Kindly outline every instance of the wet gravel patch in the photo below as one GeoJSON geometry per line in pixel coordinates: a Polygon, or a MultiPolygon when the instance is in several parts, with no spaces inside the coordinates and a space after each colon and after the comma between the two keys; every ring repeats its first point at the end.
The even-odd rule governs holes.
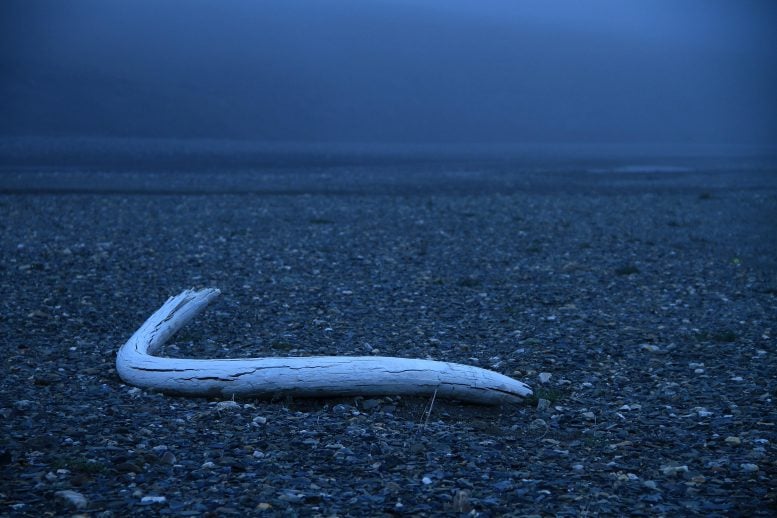
{"type": "Polygon", "coordinates": [[[774,223],[777,219],[777,188],[730,185],[709,190],[700,182],[677,188],[653,179],[637,188],[619,188],[620,175],[604,190],[600,173],[593,184],[576,189],[535,189],[507,176],[521,189],[425,190],[418,192],[270,195],[73,194],[0,196],[0,278],[5,296],[0,303],[3,370],[1,382],[0,513],[24,516],[52,514],[211,516],[263,513],[282,515],[429,515],[454,513],[575,516],[583,514],[769,516],[775,513],[777,274],[774,223]],[[221,299],[165,347],[165,354],[191,357],[336,354],[373,354],[448,360],[490,368],[530,383],[536,394],[525,405],[491,408],[405,397],[226,401],[172,397],[125,386],[113,370],[116,350],[167,297],[191,286],[221,288],[221,299]]]}

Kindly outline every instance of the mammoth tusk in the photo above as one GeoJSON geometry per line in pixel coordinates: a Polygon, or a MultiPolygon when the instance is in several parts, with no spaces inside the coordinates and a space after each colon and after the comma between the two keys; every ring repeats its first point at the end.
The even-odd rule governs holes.
{"type": "Polygon", "coordinates": [[[159,357],[153,355],[177,331],[202,312],[209,303],[219,295],[219,289],[208,288],[197,291],[188,290],[168,299],[132,336],[118,351],[116,366],[119,376],[128,384],[169,393],[193,396],[239,396],[270,397],[281,394],[304,397],[407,395],[432,395],[476,403],[493,404],[518,402],[533,393],[527,385],[504,375],[482,368],[447,362],[393,357],[365,356],[274,357],[234,359],[195,359],[159,357]]]}

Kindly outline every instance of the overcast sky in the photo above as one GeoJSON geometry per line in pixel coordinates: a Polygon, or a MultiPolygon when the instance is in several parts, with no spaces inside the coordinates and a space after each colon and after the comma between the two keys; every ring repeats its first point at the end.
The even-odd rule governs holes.
{"type": "Polygon", "coordinates": [[[346,0],[339,1],[71,0],[67,1],[3,0],[0,6],[3,134],[242,138],[266,141],[337,142],[473,143],[582,142],[774,145],[777,127],[777,1],[709,0],[580,1],[346,0]]]}

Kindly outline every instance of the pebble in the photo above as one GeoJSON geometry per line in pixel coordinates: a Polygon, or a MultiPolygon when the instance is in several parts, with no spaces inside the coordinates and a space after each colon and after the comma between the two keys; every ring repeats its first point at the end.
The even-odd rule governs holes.
{"type": "Polygon", "coordinates": [[[550,406],[550,402],[549,400],[540,398],[537,403],[537,407],[536,407],[538,411],[542,411],[547,410],[550,406]]]}
{"type": "Polygon", "coordinates": [[[641,344],[640,349],[650,352],[660,352],[661,350],[658,346],[651,344],[641,344]]]}
{"type": "Polygon", "coordinates": [[[72,490],[63,490],[55,492],[55,496],[63,500],[68,504],[72,506],[77,509],[85,509],[88,505],[88,501],[86,497],[80,493],[72,490]]]}
{"type": "Polygon", "coordinates": [[[258,426],[265,425],[267,422],[267,418],[262,416],[257,416],[252,419],[252,423],[254,426],[258,426]]]}
{"type": "Polygon", "coordinates": [[[242,407],[235,401],[230,400],[228,401],[223,401],[216,403],[216,407],[217,411],[233,411],[238,410],[242,407]]]}
{"type": "Polygon", "coordinates": [[[530,422],[528,429],[531,431],[543,431],[547,429],[547,423],[542,419],[536,419],[530,422]]]}
{"type": "Polygon", "coordinates": [[[361,406],[363,410],[370,410],[375,408],[379,406],[381,402],[380,400],[376,399],[368,399],[363,401],[361,406]]]}
{"type": "Polygon", "coordinates": [[[168,464],[170,465],[175,464],[176,460],[177,460],[175,455],[171,452],[167,451],[162,454],[160,461],[164,464],[168,464]]]}
{"type": "Polygon", "coordinates": [[[145,496],[141,498],[141,504],[149,505],[150,504],[161,504],[166,502],[166,497],[164,496],[145,496]]]}
{"type": "Polygon", "coordinates": [[[747,473],[753,473],[759,471],[759,467],[757,464],[749,463],[744,463],[740,465],[740,466],[743,471],[747,473]]]}
{"type": "Polygon", "coordinates": [[[31,401],[26,399],[21,399],[23,400],[18,400],[14,402],[14,405],[17,410],[23,411],[29,409],[35,404],[31,401]]]}
{"type": "Polygon", "coordinates": [[[426,476],[425,475],[422,479],[422,483],[425,485],[429,485],[432,484],[432,480],[430,477],[426,476]]]}
{"type": "Polygon", "coordinates": [[[667,476],[676,475],[680,473],[689,472],[687,465],[682,465],[680,466],[666,466],[661,468],[662,473],[667,476]]]}
{"type": "Polygon", "coordinates": [[[730,445],[740,445],[742,440],[738,437],[734,436],[730,436],[725,439],[725,443],[726,443],[730,445]]]}
{"type": "Polygon", "coordinates": [[[547,372],[540,372],[538,376],[539,381],[541,384],[545,384],[549,382],[549,381],[552,376],[552,374],[547,372]]]}
{"type": "Polygon", "coordinates": [[[585,418],[589,420],[594,420],[596,417],[594,413],[595,412],[588,411],[587,412],[583,412],[582,415],[585,418]]]}

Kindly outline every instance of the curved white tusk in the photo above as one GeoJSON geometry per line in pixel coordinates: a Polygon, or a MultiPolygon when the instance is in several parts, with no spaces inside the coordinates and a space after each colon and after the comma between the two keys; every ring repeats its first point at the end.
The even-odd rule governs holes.
{"type": "Polygon", "coordinates": [[[194,396],[242,396],[269,397],[286,394],[303,397],[406,395],[433,395],[477,403],[494,404],[518,402],[533,393],[527,385],[504,375],[485,369],[453,363],[428,360],[373,356],[274,357],[235,359],[194,359],[158,357],[153,354],[176,332],[201,312],[220,292],[212,287],[196,291],[187,290],[170,299],[148,319],[118,351],[116,366],[119,376],[128,384],[170,393],[194,396]]]}

